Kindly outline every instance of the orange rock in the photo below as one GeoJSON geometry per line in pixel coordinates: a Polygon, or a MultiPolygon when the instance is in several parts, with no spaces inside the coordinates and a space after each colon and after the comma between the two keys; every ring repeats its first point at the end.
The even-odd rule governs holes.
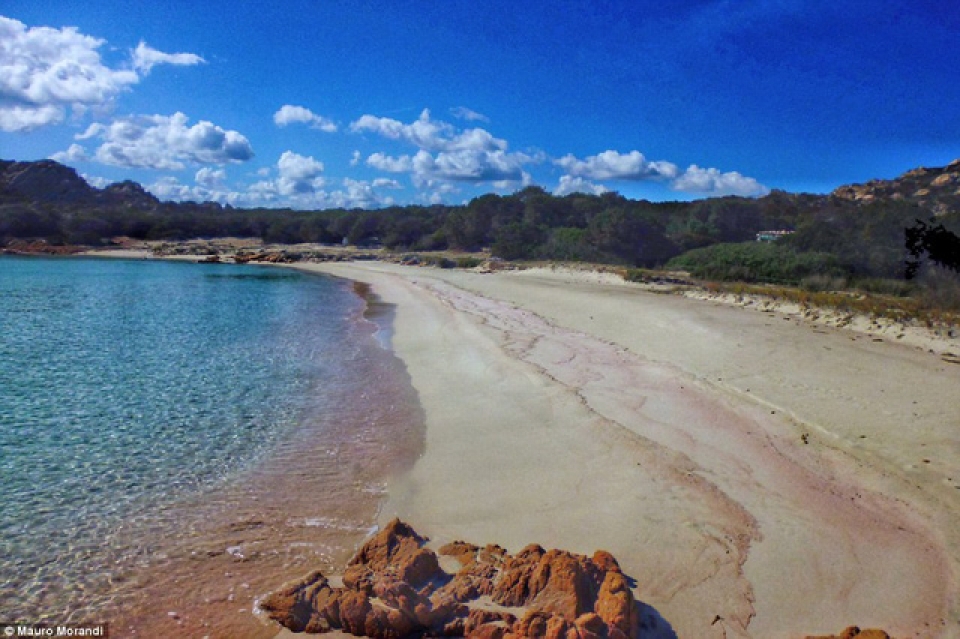
{"type": "Polygon", "coordinates": [[[538,546],[528,546],[512,560],[505,561],[502,575],[493,592],[493,598],[496,603],[508,606],[530,605],[540,610],[561,615],[571,621],[585,612],[592,611],[603,573],[593,562],[585,557],[560,550],[545,552],[538,546]]]}
{"type": "Polygon", "coordinates": [[[350,560],[349,565],[363,564],[375,571],[383,571],[396,557],[414,553],[428,540],[418,535],[411,527],[397,519],[393,519],[385,528],[363,545],[354,557],[350,560]]]}
{"type": "Polygon", "coordinates": [[[548,621],[552,615],[541,611],[530,610],[519,620],[513,626],[511,631],[519,637],[544,637],[546,634],[548,621]]]}
{"type": "Polygon", "coordinates": [[[339,602],[339,614],[341,627],[352,634],[363,636],[366,631],[366,619],[371,610],[371,604],[369,598],[365,593],[347,590],[342,592],[339,602]]]}
{"type": "Polygon", "coordinates": [[[436,554],[423,546],[427,540],[396,519],[361,547],[343,575],[344,588],[332,588],[319,571],[267,597],[262,606],[269,616],[294,631],[325,632],[334,629],[378,639],[399,639],[406,636],[459,636],[500,639],[544,638],[551,639],[634,639],[639,636],[639,606],[614,556],[599,550],[591,558],[561,550],[547,551],[537,545],[528,546],[514,557],[494,544],[483,548],[460,541],[443,547],[442,553],[459,558],[462,568],[451,577],[440,568],[436,554]],[[478,601],[485,594],[496,604],[525,608],[520,620],[509,611],[489,607],[490,600],[478,601]]]}
{"type": "Polygon", "coordinates": [[[314,605],[314,600],[321,591],[330,591],[327,580],[320,571],[315,571],[300,581],[289,585],[267,597],[261,602],[260,607],[274,619],[286,627],[297,632],[304,632],[309,627],[319,625],[320,618],[314,605]]]}
{"type": "Polygon", "coordinates": [[[481,547],[462,541],[455,541],[441,547],[438,552],[439,555],[455,557],[460,563],[464,567],[468,566],[476,561],[478,552],[481,547]]]}
{"type": "Polygon", "coordinates": [[[607,572],[621,572],[621,569],[617,561],[613,555],[604,550],[596,550],[592,558],[593,563],[600,569],[607,572]]]}
{"type": "Polygon", "coordinates": [[[368,566],[361,564],[355,564],[347,567],[342,577],[344,585],[347,589],[362,591],[369,593],[372,592],[374,573],[368,566]]]}
{"type": "Polygon", "coordinates": [[[441,579],[445,575],[439,565],[436,554],[427,549],[419,548],[412,552],[399,555],[396,559],[398,578],[418,589],[433,580],[441,579]]]}
{"type": "Polygon", "coordinates": [[[546,630],[545,639],[566,639],[568,631],[574,626],[562,617],[555,615],[548,620],[546,630]]]}
{"type": "Polygon", "coordinates": [[[507,629],[502,626],[492,623],[488,623],[476,628],[463,636],[473,639],[504,639],[507,633],[507,629]]]}
{"type": "Polygon", "coordinates": [[[638,633],[639,620],[636,611],[636,602],[623,574],[619,572],[607,572],[599,592],[595,606],[595,611],[605,623],[620,630],[625,636],[632,636],[638,633]]]}
{"type": "Polygon", "coordinates": [[[599,639],[605,637],[607,630],[607,624],[595,613],[587,613],[576,618],[575,625],[582,639],[599,639]]]}

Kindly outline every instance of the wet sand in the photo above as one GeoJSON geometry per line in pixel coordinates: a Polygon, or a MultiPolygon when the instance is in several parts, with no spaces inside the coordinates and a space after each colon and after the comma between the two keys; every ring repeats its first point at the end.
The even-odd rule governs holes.
{"type": "Polygon", "coordinates": [[[592,282],[567,274],[480,273],[359,263],[297,266],[369,283],[384,301],[396,305],[393,347],[405,364],[426,416],[426,449],[411,471],[388,482],[379,520],[400,516],[440,543],[455,539],[499,543],[514,552],[531,542],[588,554],[599,547],[613,552],[636,582],[638,598],[657,609],[682,637],[791,637],[837,631],[846,626],[883,627],[899,637],[960,636],[957,578],[960,555],[960,367],[922,351],[766,313],[646,292],[627,284],[592,282]]]}

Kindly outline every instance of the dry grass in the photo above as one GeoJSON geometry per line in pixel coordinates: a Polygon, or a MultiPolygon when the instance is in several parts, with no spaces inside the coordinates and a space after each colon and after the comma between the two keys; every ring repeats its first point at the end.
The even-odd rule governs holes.
{"type": "Polygon", "coordinates": [[[739,282],[704,282],[703,286],[706,290],[715,293],[728,293],[738,295],[755,295],[797,304],[803,308],[833,309],[838,311],[904,322],[915,321],[927,327],[960,325],[960,313],[952,298],[944,299],[931,296],[928,289],[920,288],[911,296],[900,296],[872,293],[860,290],[830,291],[813,291],[795,287],[743,283],[739,282]]]}

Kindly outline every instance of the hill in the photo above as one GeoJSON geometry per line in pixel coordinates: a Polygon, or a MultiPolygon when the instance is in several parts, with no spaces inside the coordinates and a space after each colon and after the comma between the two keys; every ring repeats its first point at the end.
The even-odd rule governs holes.
{"type": "MultiPolygon", "coordinates": [[[[52,244],[100,245],[119,235],[146,240],[176,240],[230,236],[280,243],[316,242],[382,246],[401,251],[488,249],[501,258],[585,261],[648,267],[670,264],[709,278],[796,283],[813,276],[852,278],[902,278],[910,273],[906,264],[922,262],[930,247],[924,238],[942,239],[960,231],[960,160],[940,168],[917,168],[894,179],[844,186],[825,196],[774,191],[762,198],[726,197],[687,202],[657,202],[630,200],[615,193],[554,196],[535,186],[507,196],[487,194],[460,206],[407,206],[382,209],[303,211],[267,209],[236,209],[215,203],[162,202],[130,180],[100,189],[90,186],[76,171],[49,159],[37,162],[0,161],[0,246],[15,240],[44,240],[52,244]],[[909,229],[918,235],[908,247],[909,229]],[[760,235],[776,242],[755,242],[760,235]]],[[[948,240],[937,255],[954,250],[948,240]]]]}

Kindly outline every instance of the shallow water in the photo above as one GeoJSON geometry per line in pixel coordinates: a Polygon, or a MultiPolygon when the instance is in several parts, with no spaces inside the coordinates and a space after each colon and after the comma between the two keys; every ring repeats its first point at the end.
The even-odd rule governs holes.
{"type": "MultiPolygon", "coordinates": [[[[153,585],[199,568],[198,557],[249,564],[253,557],[283,557],[256,569],[261,576],[285,574],[322,556],[335,563],[348,549],[336,545],[364,533],[375,515],[385,473],[396,471],[417,453],[417,405],[401,365],[387,352],[389,311],[378,315],[383,331],[363,316],[365,302],[346,282],[271,268],[162,262],[0,257],[0,532],[0,612],[5,620],[37,621],[99,620],[123,610],[134,615],[153,585]],[[311,537],[332,535],[323,549],[311,537]]],[[[210,584],[224,576],[207,571],[210,584]]]]}

